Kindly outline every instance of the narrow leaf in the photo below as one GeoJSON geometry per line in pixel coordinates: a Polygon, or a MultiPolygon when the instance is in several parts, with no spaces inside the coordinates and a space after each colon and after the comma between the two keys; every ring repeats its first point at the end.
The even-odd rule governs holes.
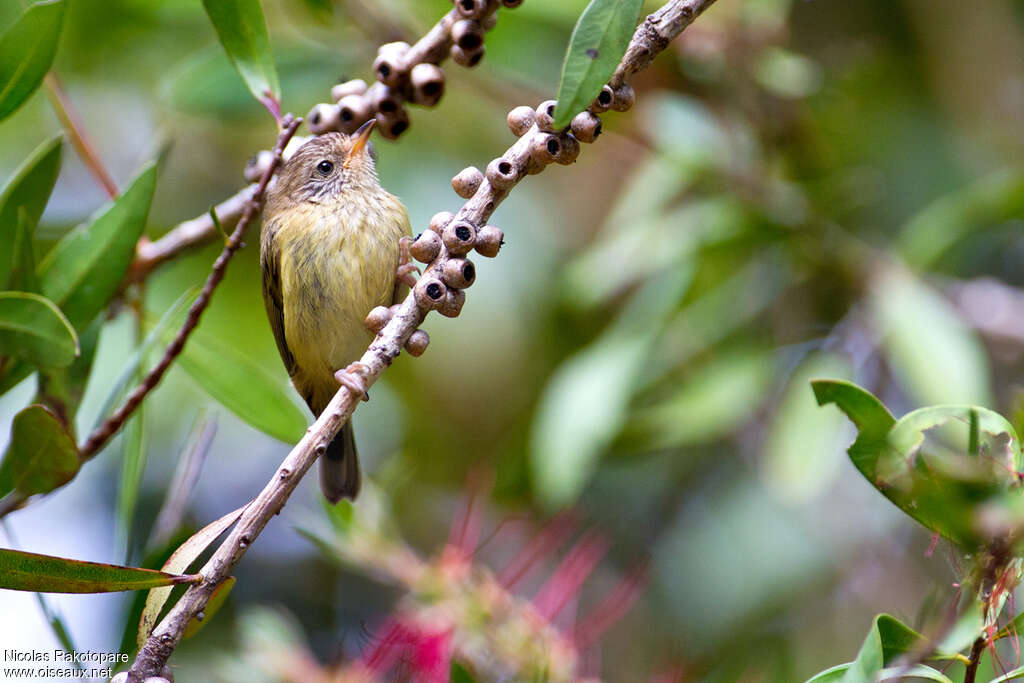
{"type": "MultiPolygon", "coordinates": [[[[19,219],[23,211],[25,223],[21,227],[21,231],[33,233],[51,194],[60,168],[62,145],[62,138],[57,136],[39,145],[14,173],[0,196],[0,244],[15,244],[19,243],[19,219]]],[[[0,249],[0,289],[15,288],[9,284],[20,249],[0,249]]]]}
{"type": "MultiPolygon", "coordinates": [[[[288,389],[263,367],[243,355],[232,345],[197,330],[191,335],[178,363],[207,393],[246,422],[263,432],[286,443],[294,443],[301,439],[307,426],[307,420],[303,412],[290,400],[288,389]]],[[[174,335],[169,332],[168,339],[174,335]]]]}
{"type": "Polygon", "coordinates": [[[184,632],[184,638],[189,638],[193,636],[206,625],[221,608],[230,594],[236,582],[235,577],[231,576],[223,581],[215,588],[203,610],[197,615],[191,618],[188,623],[184,632]]]}
{"type": "Polygon", "coordinates": [[[133,521],[140,487],[146,463],[146,440],[145,419],[146,405],[144,401],[137,409],[125,425],[122,446],[123,452],[117,498],[115,534],[118,552],[128,563],[130,559],[133,521]]]}
{"type": "Polygon", "coordinates": [[[281,100],[277,74],[270,48],[266,25],[259,0],[203,0],[203,4],[209,17],[228,56],[252,93],[257,100],[264,101],[268,94],[275,100],[281,100]]]}
{"type": "Polygon", "coordinates": [[[55,56],[65,8],[64,0],[51,0],[44,2],[38,2],[29,7],[14,24],[0,38],[0,121],[10,115],[38,88],[51,65],[55,56]]]}
{"type": "Polygon", "coordinates": [[[40,265],[40,271],[43,293],[62,309],[76,329],[81,329],[92,321],[106,306],[118,289],[135,254],[135,246],[144,229],[155,187],[156,165],[149,163],[122,194],[87,225],[80,226],[68,234],[49,252],[40,265]]]}
{"type": "Polygon", "coordinates": [[[57,593],[98,593],[146,589],[155,587],[197,582],[202,578],[197,575],[177,575],[151,570],[70,559],[0,548],[0,589],[57,593]]]}
{"type": "Polygon", "coordinates": [[[8,289],[16,291],[39,293],[41,288],[36,270],[36,260],[34,240],[34,225],[30,224],[30,219],[26,207],[18,207],[18,217],[15,238],[11,252],[13,256],[13,263],[8,284],[8,289]]]}
{"type": "Polygon", "coordinates": [[[26,496],[48,492],[70,481],[78,471],[80,463],[77,447],[64,426],[50,410],[40,405],[32,405],[17,413],[12,424],[11,439],[0,467],[0,497],[16,490],[26,496]]]}
{"type": "Polygon", "coordinates": [[[568,125],[574,115],[588,106],[611,77],[628,46],[640,14],[642,0],[592,0],[581,14],[572,34],[563,65],[554,118],[554,128],[561,128],[568,125]]]}
{"type": "MultiPolygon", "coordinates": [[[[186,570],[216,538],[231,526],[241,515],[245,508],[244,506],[227,514],[206,526],[187,540],[172,554],[163,567],[163,572],[176,573],[186,570]]],[[[159,615],[171,592],[171,587],[161,587],[150,590],[139,624],[137,644],[141,648],[157,623],[159,615]]]]}
{"type": "Polygon", "coordinates": [[[72,363],[79,351],[77,335],[66,317],[51,301],[39,295],[25,292],[0,292],[0,356],[18,356],[39,367],[45,368],[66,367],[72,363]]]}

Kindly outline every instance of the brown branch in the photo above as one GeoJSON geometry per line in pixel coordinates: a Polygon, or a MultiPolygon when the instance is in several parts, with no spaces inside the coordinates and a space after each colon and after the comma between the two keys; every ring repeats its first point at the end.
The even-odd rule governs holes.
{"type": "MultiPolygon", "coordinates": [[[[138,683],[161,672],[181,639],[188,622],[204,609],[216,587],[227,578],[272,517],[279,513],[304,475],[353,413],[361,398],[345,387],[341,387],[304,437],[290,452],[265,487],[247,507],[229,535],[199,572],[204,581],[190,587],[149,636],[130,669],[128,681],[138,683]]],[[[525,175],[543,170],[544,163],[538,161],[537,142],[557,139],[563,145],[573,136],[564,132],[557,136],[540,131],[535,122],[500,159],[495,159],[488,168],[488,178],[481,179],[475,192],[448,224],[463,220],[475,226],[483,226],[510,191],[525,175]]],[[[425,284],[435,280],[454,259],[443,246],[413,290],[395,310],[360,360],[366,367],[366,386],[372,385],[397,356],[419,327],[432,305],[423,304],[425,284]]],[[[641,69],[630,66],[630,60],[643,60],[644,66],[714,0],[672,0],[652,15],[637,29],[618,71],[628,76],[641,69]],[[661,27],[653,40],[651,26],[661,27]]],[[[451,288],[457,299],[462,290],[451,288]]]]}
{"type": "Polygon", "coordinates": [[[95,177],[111,199],[115,198],[120,194],[112,177],[102,163],[94,148],[85,133],[79,117],[59,78],[53,70],[46,74],[44,79],[52,106],[57,116],[84,164],[95,177]]]}
{"type": "Polygon", "coordinates": [[[264,172],[252,196],[248,201],[236,226],[215,263],[198,298],[193,302],[186,319],[175,338],[165,350],[163,356],[128,397],[123,405],[90,435],[80,448],[80,456],[83,462],[94,456],[119,429],[148,394],[155,387],[171,364],[183,349],[188,337],[198,324],[201,316],[208,305],[214,290],[223,278],[229,261],[242,244],[242,237],[247,226],[260,211],[266,189],[274,173],[282,160],[283,150],[303,120],[288,115],[282,122],[282,127],[275,146],[273,159],[264,172]]]}

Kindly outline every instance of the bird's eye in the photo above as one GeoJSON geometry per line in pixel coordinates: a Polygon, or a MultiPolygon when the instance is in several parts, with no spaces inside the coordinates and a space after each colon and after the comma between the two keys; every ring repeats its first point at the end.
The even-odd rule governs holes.
{"type": "Polygon", "coordinates": [[[316,167],[319,173],[325,176],[329,174],[333,171],[334,167],[333,163],[327,160],[323,160],[318,163],[317,167],[316,167]]]}

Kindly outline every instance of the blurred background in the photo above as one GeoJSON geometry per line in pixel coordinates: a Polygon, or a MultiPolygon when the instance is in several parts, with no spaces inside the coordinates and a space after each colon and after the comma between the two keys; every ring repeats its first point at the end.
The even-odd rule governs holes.
{"type": "MultiPolygon", "coordinates": [[[[507,236],[500,258],[483,263],[459,320],[430,316],[431,345],[422,359],[400,357],[354,420],[364,471],[373,483],[353,513],[428,562],[471,520],[478,530],[468,547],[473,565],[502,573],[531,542],[546,548],[512,592],[524,599],[561,590],[566,607],[550,620],[565,634],[590,622],[597,636],[577,653],[581,672],[614,681],[799,681],[855,655],[875,613],[885,611],[924,629],[953,602],[960,562],[947,543],[928,553],[931,538],[869,486],[845,458],[854,430],[834,407],[817,408],[807,380],[818,376],[851,378],[878,394],[896,415],[933,403],[979,403],[1008,414],[1015,410],[1024,358],[1023,238],[1024,2],[1001,0],[964,4],[955,0],[719,0],[635,81],[639,102],[631,112],[604,116],[604,135],[569,168],[554,166],[518,186],[492,219],[507,236]],[[593,616],[624,584],[635,605],[618,620],[593,616]],[[557,564],[575,548],[574,580],[557,564]]],[[[105,562],[156,563],[170,541],[153,537],[154,521],[182,457],[203,466],[184,516],[192,532],[256,495],[304,427],[264,315],[254,229],[204,316],[192,362],[177,365],[147,402],[139,437],[148,456],[137,506],[126,526],[116,513],[124,442],[118,438],[67,487],[7,518],[8,533],[25,550],[105,562]],[[202,354],[243,379],[256,371],[279,394],[276,405],[204,375],[202,354]]],[[[90,136],[121,188],[166,145],[148,231],[156,236],[240,190],[245,160],[274,140],[274,126],[234,72],[196,0],[71,0],[55,67],[90,136]]],[[[321,665],[365,656],[388,618],[411,598],[373,564],[323,540],[337,532],[310,476],[238,567],[233,595],[201,636],[184,642],[173,659],[179,681],[287,680],[260,658],[268,641],[314,656],[321,665]]],[[[461,206],[448,180],[468,164],[482,168],[511,144],[505,112],[555,95],[565,46],[585,0],[530,1],[500,12],[481,65],[470,71],[446,62],[447,92],[437,109],[410,108],[412,127],[398,142],[376,140],[382,183],[405,202],[418,234],[435,212],[461,206]]],[[[369,78],[377,44],[418,38],[449,8],[446,0],[263,0],[287,111],[305,114],[341,78],[369,78]]],[[[96,421],[141,333],[205,277],[220,247],[214,244],[159,268],[138,294],[144,314],[115,310],[103,325],[96,365],[78,420],[80,435],[96,421]]],[[[133,596],[51,596],[79,649],[118,650],[132,609],[133,596]]],[[[38,235],[51,243],[104,204],[102,191],[70,148],[38,235]]],[[[60,126],[43,90],[0,128],[3,178],[60,126]]],[[[47,649],[56,643],[33,595],[2,593],[0,639],[6,648],[47,649]]],[[[0,447],[14,416],[35,394],[32,378],[0,399],[0,447]]],[[[13,22],[25,3],[0,2],[0,29],[13,22]]]]}

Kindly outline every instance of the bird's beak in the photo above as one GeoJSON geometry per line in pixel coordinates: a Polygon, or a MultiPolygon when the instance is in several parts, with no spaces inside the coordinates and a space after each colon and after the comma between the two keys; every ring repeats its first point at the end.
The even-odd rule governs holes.
{"type": "Polygon", "coordinates": [[[376,118],[371,118],[356,130],[352,137],[353,142],[349,152],[347,162],[352,159],[365,148],[376,122],[376,118]]]}

